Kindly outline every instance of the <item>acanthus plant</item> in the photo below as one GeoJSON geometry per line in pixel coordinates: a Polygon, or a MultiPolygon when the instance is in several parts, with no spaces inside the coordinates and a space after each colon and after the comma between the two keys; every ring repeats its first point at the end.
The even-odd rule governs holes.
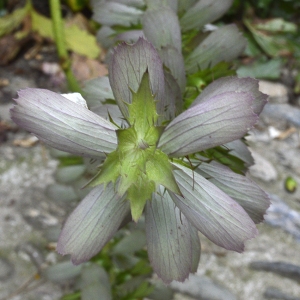
{"type": "Polygon", "coordinates": [[[258,116],[266,102],[266,96],[259,92],[257,80],[231,77],[216,80],[197,97],[191,107],[182,112],[182,103],[170,84],[170,75],[164,71],[162,60],[151,43],[140,38],[134,46],[122,43],[114,49],[109,62],[109,82],[116,102],[121,113],[121,119],[116,119],[116,106],[108,109],[108,115],[106,119],[88,110],[86,106],[72,101],[61,95],[42,89],[27,89],[20,91],[16,106],[11,111],[12,119],[20,126],[33,133],[48,145],[67,152],[92,158],[106,158],[99,172],[89,184],[94,187],[68,218],[58,240],[57,251],[63,255],[70,254],[73,263],[79,264],[96,255],[115,233],[129,214],[135,222],[144,214],[146,229],[148,255],[154,270],[166,284],[173,280],[182,281],[197,269],[200,257],[199,231],[216,244],[227,249],[239,252],[243,252],[245,241],[258,235],[255,223],[260,223],[269,204],[268,196],[254,183],[246,177],[217,162],[212,161],[203,155],[207,149],[235,141],[243,137],[258,120],[258,116]]]}

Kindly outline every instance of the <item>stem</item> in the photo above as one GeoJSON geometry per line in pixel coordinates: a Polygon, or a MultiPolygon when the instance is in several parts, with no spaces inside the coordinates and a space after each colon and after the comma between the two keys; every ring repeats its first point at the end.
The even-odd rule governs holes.
{"type": "Polygon", "coordinates": [[[71,61],[69,57],[66,45],[64,30],[64,25],[61,13],[60,0],[50,0],[50,5],[54,36],[58,54],[60,60],[60,64],[66,76],[68,84],[69,89],[74,92],[81,92],[81,89],[71,69],[71,61]]]}

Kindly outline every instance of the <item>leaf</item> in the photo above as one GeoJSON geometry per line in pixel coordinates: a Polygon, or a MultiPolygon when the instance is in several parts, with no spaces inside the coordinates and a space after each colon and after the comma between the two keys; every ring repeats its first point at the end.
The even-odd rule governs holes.
{"type": "MultiPolygon", "coordinates": [[[[70,50],[93,59],[98,57],[100,53],[100,49],[96,42],[96,38],[91,34],[86,31],[81,29],[75,25],[68,27],[64,21],[64,27],[66,43],[67,48],[70,50]]],[[[54,40],[54,36],[51,19],[45,17],[41,15],[34,11],[31,12],[32,22],[32,29],[37,32],[42,36],[54,40]]]]}
{"type": "Polygon", "coordinates": [[[255,26],[258,30],[262,30],[272,32],[277,32],[292,33],[296,33],[297,31],[297,25],[291,22],[285,21],[284,19],[280,18],[272,18],[274,19],[266,20],[261,20],[260,22],[256,22],[255,25],[255,26]]]}
{"type": "Polygon", "coordinates": [[[209,239],[216,244],[226,249],[241,252],[244,250],[244,242],[249,239],[254,238],[258,233],[254,223],[242,207],[221,190],[200,175],[183,166],[177,164],[173,164],[179,169],[174,171],[177,182],[184,197],[171,193],[170,194],[176,205],[193,225],[209,239]]]}
{"type": "Polygon", "coordinates": [[[115,193],[115,189],[113,184],[108,184],[105,189],[103,185],[100,185],[93,189],[80,203],[68,218],[63,228],[58,241],[57,248],[58,253],[63,255],[70,254],[72,262],[75,264],[79,264],[88,260],[99,252],[102,248],[112,237],[116,232],[125,217],[129,212],[129,202],[115,193]]]}
{"type": "Polygon", "coordinates": [[[14,10],[14,12],[10,14],[4,16],[0,18],[0,37],[8,34],[20,25],[23,20],[29,11],[29,5],[26,5],[25,7],[14,10]]]}

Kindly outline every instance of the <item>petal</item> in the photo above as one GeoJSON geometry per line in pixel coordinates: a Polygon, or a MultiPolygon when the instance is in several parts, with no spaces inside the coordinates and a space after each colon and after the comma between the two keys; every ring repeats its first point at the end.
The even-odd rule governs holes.
{"type": "Polygon", "coordinates": [[[194,106],[184,112],[177,117],[166,127],[159,140],[158,147],[167,154],[174,157],[183,156],[194,153],[220,145],[237,139],[243,137],[250,128],[256,123],[258,116],[253,113],[251,106],[253,102],[252,94],[247,93],[229,92],[217,95],[209,99],[204,102],[194,106]]]}
{"type": "Polygon", "coordinates": [[[101,24],[109,26],[118,25],[129,27],[134,24],[138,23],[143,13],[141,10],[131,6],[128,6],[124,4],[111,1],[112,2],[101,3],[93,5],[93,19],[101,24]]]}
{"type": "Polygon", "coordinates": [[[199,46],[195,48],[191,54],[187,57],[186,62],[186,70],[189,74],[197,72],[200,68],[201,70],[214,67],[216,64],[222,61],[230,61],[242,54],[247,44],[247,41],[234,23],[230,25],[224,26],[214,31],[206,38],[201,42],[199,46]]]}
{"type": "Polygon", "coordinates": [[[163,47],[168,45],[172,46],[176,49],[181,52],[181,32],[177,15],[170,7],[164,7],[160,6],[155,9],[147,9],[142,18],[143,30],[146,37],[154,46],[155,48],[159,49],[163,47]],[[159,27],[162,30],[158,30],[159,27]]]}
{"type": "Polygon", "coordinates": [[[203,0],[199,1],[191,7],[187,11],[180,20],[181,27],[184,32],[191,29],[199,29],[206,24],[214,21],[221,17],[230,7],[232,4],[233,0],[203,0]]]}
{"type": "Polygon", "coordinates": [[[214,81],[204,89],[200,96],[195,99],[193,106],[205,101],[209,98],[213,97],[221,93],[228,92],[241,92],[252,93],[254,100],[252,106],[254,113],[260,114],[266,103],[267,103],[268,95],[264,94],[259,91],[259,81],[255,79],[251,78],[224,77],[214,81]]]}
{"type": "Polygon", "coordinates": [[[130,210],[129,206],[129,202],[120,197],[115,193],[113,184],[111,183],[104,188],[102,184],[95,188],[85,197],[71,214],[67,220],[63,228],[58,241],[57,250],[61,255],[71,254],[71,259],[74,264],[79,264],[88,260],[99,252],[102,248],[112,237],[118,229],[123,220],[130,210]]]}
{"type": "Polygon", "coordinates": [[[154,270],[161,279],[167,284],[174,280],[183,281],[187,278],[192,269],[192,243],[190,231],[190,225],[185,216],[180,213],[179,209],[175,207],[174,203],[167,192],[162,187],[160,190],[160,194],[154,194],[154,195],[151,201],[147,201],[145,216],[146,224],[147,246],[149,259],[154,270]]]}
{"type": "Polygon", "coordinates": [[[178,2],[178,0],[146,0],[147,8],[153,9],[154,8],[170,7],[175,12],[177,12],[178,2]]]}
{"type": "Polygon", "coordinates": [[[159,54],[161,58],[163,63],[169,70],[171,74],[177,82],[180,88],[182,94],[184,93],[186,85],[186,80],[185,67],[183,57],[181,51],[179,53],[175,47],[171,46],[166,46],[159,50],[159,54]]]}
{"type": "Polygon", "coordinates": [[[199,264],[201,253],[201,246],[199,237],[198,232],[198,231],[190,222],[190,232],[192,244],[192,267],[191,272],[194,273],[197,271],[199,264]]]}
{"type": "Polygon", "coordinates": [[[247,167],[248,167],[254,164],[254,160],[251,153],[246,144],[243,140],[238,140],[240,139],[227,143],[222,146],[229,150],[229,153],[237,157],[243,161],[244,161],[247,167]]]}
{"type": "Polygon", "coordinates": [[[106,100],[110,100],[114,99],[113,93],[110,85],[108,77],[104,76],[100,77],[89,80],[84,83],[84,89],[83,87],[84,95],[84,96],[90,108],[96,105],[103,104],[106,100]]]}
{"type": "Polygon", "coordinates": [[[206,178],[242,206],[252,219],[256,223],[261,223],[264,219],[264,215],[266,211],[270,204],[269,196],[256,184],[246,177],[236,173],[232,171],[227,167],[223,165],[216,162],[212,162],[210,163],[203,163],[195,170],[200,174],[206,178]]]}
{"type": "MultiPolygon", "coordinates": [[[[150,84],[151,90],[156,99],[160,101],[164,101],[163,97],[164,93],[164,76],[162,62],[155,48],[148,42],[140,37],[137,43],[131,46],[124,43],[122,43],[114,49],[109,65],[109,76],[110,82],[115,98],[124,117],[128,119],[128,103],[132,103],[132,91],[136,93],[141,83],[144,74],[147,70],[149,72],[150,84]]],[[[163,111],[158,111],[159,114],[163,115],[163,111]]]]}
{"type": "Polygon", "coordinates": [[[25,89],[18,92],[19,98],[15,100],[17,104],[11,111],[12,118],[18,125],[31,132],[48,145],[57,149],[79,155],[90,157],[99,157],[103,156],[103,152],[110,152],[116,149],[117,145],[117,137],[115,131],[116,126],[93,113],[80,105],[75,103],[56,93],[47,90],[39,89],[25,89]]]}
{"type": "Polygon", "coordinates": [[[170,192],[172,198],[176,205],[193,225],[209,239],[216,244],[229,250],[240,252],[244,251],[244,242],[256,236],[258,232],[253,222],[243,208],[221,190],[200,175],[181,165],[173,164],[181,170],[174,171],[177,182],[183,195],[183,197],[177,195],[170,192]]]}

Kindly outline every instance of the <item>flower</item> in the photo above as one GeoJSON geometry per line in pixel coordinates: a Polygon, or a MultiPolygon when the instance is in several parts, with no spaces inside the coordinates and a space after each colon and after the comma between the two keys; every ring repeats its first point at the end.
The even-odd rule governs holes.
{"type": "Polygon", "coordinates": [[[73,263],[78,264],[88,260],[100,251],[116,232],[124,219],[130,213],[136,222],[144,211],[145,217],[148,255],[154,270],[166,284],[173,280],[184,281],[191,272],[196,272],[200,257],[200,243],[197,231],[201,232],[216,244],[227,249],[242,252],[245,241],[258,235],[255,223],[260,223],[269,204],[268,196],[249,179],[216,162],[209,162],[197,153],[203,150],[234,141],[244,136],[255,123],[266,101],[266,96],[258,91],[258,82],[253,79],[224,78],[216,81],[205,89],[192,106],[169,122],[170,116],[175,115],[176,107],[165,88],[164,73],[162,63],[154,47],[142,38],[134,45],[121,44],[115,48],[110,60],[109,77],[114,96],[127,125],[121,128],[90,111],[80,103],[75,103],[58,94],[43,89],[26,89],[19,92],[16,106],[11,110],[12,120],[52,147],[75,154],[95,158],[106,157],[100,172],[89,185],[95,186],[68,218],[58,240],[57,251],[63,255],[70,254],[73,263]],[[190,165],[189,159],[198,163],[196,167],[190,165]]]}

